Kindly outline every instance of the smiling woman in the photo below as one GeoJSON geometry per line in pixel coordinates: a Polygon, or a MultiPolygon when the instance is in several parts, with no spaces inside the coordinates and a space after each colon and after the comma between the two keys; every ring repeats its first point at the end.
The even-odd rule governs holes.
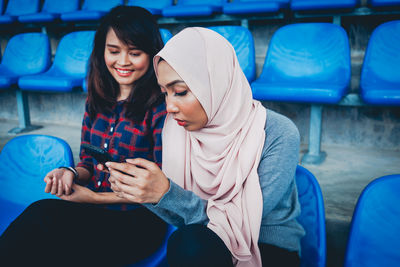
{"type": "Polygon", "coordinates": [[[107,34],[106,41],[106,46],[104,54],[105,63],[110,73],[120,86],[120,93],[117,99],[119,101],[127,99],[131,93],[137,80],[138,80],[148,71],[150,63],[149,55],[135,46],[131,46],[124,43],[118,38],[114,30],[110,28],[107,34]]]}
{"type": "Polygon", "coordinates": [[[102,20],[96,32],[93,50],[91,54],[87,81],[88,93],[82,127],[80,161],[75,168],[59,168],[52,171],[43,178],[46,183],[44,190],[61,198],[61,200],[41,200],[30,205],[7,229],[0,238],[0,266],[23,266],[27,265],[42,266],[123,266],[145,258],[156,250],[162,241],[166,232],[166,223],[142,205],[132,203],[112,192],[108,179],[109,173],[82,145],[89,144],[105,150],[115,162],[124,162],[128,158],[142,158],[148,160],[157,167],[161,167],[161,130],[166,114],[164,98],[158,85],[153,66],[152,58],[163,46],[158,27],[151,13],[141,7],[120,6],[111,10],[102,20]]]}

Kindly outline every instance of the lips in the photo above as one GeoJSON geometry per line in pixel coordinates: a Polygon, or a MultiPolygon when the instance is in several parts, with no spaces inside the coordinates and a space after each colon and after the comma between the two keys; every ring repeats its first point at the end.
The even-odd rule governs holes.
{"type": "Polygon", "coordinates": [[[187,124],[186,121],[181,120],[177,119],[174,119],[177,121],[178,125],[183,126],[185,126],[187,124]]]}
{"type": "Polygon", "coordinates": [[[126,69],[122,69],[116,68],[115,69],[118,75],[122,77],[126,77],[130,76],[133,72],[133,70],[126,69]]]}

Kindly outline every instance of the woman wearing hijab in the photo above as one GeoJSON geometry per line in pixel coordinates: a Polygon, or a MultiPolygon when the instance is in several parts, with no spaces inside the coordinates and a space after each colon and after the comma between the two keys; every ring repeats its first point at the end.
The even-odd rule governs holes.
{"type": "Polygon", "coordinates": [[[240,67],[233,48],[222,36],[210,30],[202,28],[186,28],[171,39],[154,58],[154,66],[160,87],[165,96],[168,114],[163,129],[163,163],[161,171],[156,164],[140,158],[126,160],[126,163],[105,163],[109,167],[111,187],[119,196],[136,203],[141,203],[167,222],[178,228],[169,239],[167,254],[169,266],[300,266],[300,240],[305,232],[296,219],[300,212],[297,191],[294,177],[299,155],[299,134],[295,125],[287,118],[263,107],[260,102],[253,100],[250,87],[240,67]]]}

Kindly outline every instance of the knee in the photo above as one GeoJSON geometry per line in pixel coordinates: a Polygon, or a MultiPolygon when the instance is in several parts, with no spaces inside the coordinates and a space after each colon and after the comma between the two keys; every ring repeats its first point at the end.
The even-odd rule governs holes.
{"type": "Polygon", "coordinates": [[[196,258],[196,254],[197,255],[201,253],[200,234],[199,234],[202,230],[200,225],[187,225],[189,226],[184,226],[176,230],[171,236],[168,241],[168,253],[172,255],[176,255],[178,257],[187,257],[196,258]]]}
{"type": "Polygon", "coordinates": [[[43,199],[32,203],[24,210],[24,213],[34,213],[36,214],[44,212],[51,211],[55,205],[53,204],[59,200],[53,199],[43,199]]]}
{"type": "Polygon", "coordinates": [[[39,220],[44,217],[48,217],[45,215],[51,214],[54,209],[55,203],[55,202],[59,200],[53,199],[44,199],[35,202],[29,205],[20,215],[17,219],[26,221],[26,220],[30,221],[34,221],[39,220]]]}
{"type": "Polygon", "coordinates": [[[221,239],[213,232],[204,225],[187,225],[176,230],[169,239],[167,250],[167,258],[170,266],[232,266],[232,260],[231,255],[221,239]]]}

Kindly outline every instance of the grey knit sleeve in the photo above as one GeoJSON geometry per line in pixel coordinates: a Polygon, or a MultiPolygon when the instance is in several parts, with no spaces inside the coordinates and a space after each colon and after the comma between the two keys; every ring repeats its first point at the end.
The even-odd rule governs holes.
{"type": "Polygon", "coordinates": [[[185,225],[192,224],[201,224],[206,225],[209,221],[208,217],[206,213],[207,201],[202,199],[191,191],[185,190],[170,179],[170,186],[169,190],[161,199],[157,204],[145,204],[143,205],[156,214],[161,218],[168,223],[178,227],[185,225]]]}

